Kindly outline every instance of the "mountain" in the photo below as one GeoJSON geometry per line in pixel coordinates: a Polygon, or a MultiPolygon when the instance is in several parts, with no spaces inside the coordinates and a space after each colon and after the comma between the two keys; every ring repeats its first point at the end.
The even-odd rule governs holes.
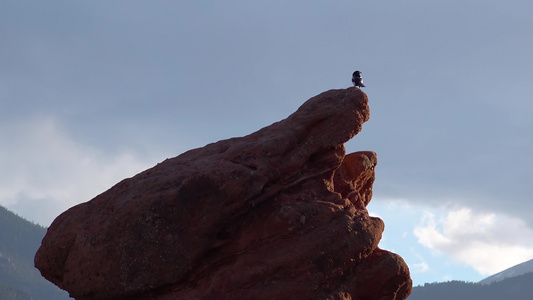
{"type": "Polygon", "coordinates": [[[33,298],[27,294],[21,291],[15,289],[11,287],[4,284],[0,283],[0,299],[4,300],[32,300],[33,298]]]}
{"type": "Polygon", "coordinates": [[[533,259],[514,266],[505,270],[490,276],[478,282],[481,284],[490,284],[494,282],[500,281],[506,278],[516,277],[517,276],[533,272],[533,259]]]}
{"type": "Polygon", "coordinates": [[[32,223],[22,218],[0,206],[0,299],[5,300],[20,300],[24,299],[43,300],[58,300],[69,299],[68,294],[42,277],[40,273],[34,266],[34,256],[46,232],[46,228],[32,223]]]}
{"type": "Polygon", "coordinates": [[[533,273],[528,273],[508,278],[488,284],[473,283],[469,282],[456,281],[426,284],[423,286],[414,287],[412,293],[406,300],[499,300],[503,299],[508,300],[528,300],[532,299],[533,291],[533,273]]]}

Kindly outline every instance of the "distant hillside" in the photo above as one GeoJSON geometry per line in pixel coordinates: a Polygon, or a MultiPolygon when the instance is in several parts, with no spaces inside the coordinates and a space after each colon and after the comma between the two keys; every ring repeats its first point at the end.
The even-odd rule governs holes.
{"type": "Polygon", "coordinates": [[[0,299],[5,300],[32,300],[32,297],[25,293],[17,290],[13,288],[0,283],[0,299]]]}
{"type": "Polygon", "coordinates": [[[67,292],[63,291],[42,277],[39,272],[34,266],[34,256],[46,232],[44,227],[34,224],[22,218],[0,206],[0,300],[20,300],[24,299],[43,300],[63,300],[70,299],[67,292]]]}
{"type": "Polygon", "coordinates": [[[509,278],[490,284],[471,283],[458,281],[439,283],[426,284],[423,286],[414,287],[412,293],[407,300],[502,300],[528,300],[532,299],[533,291],[533,273],[526,274],[509,278]]]}
{"type": "Polygon", "coordinates": [[[480,281],[479,282],[479,283],[484,284],[489,284],[502,280],[506,278],[514,277],[528,273],[533,272],[533,259],[531,260],[530,260],[514,266],[498,273],[488,277],[480,281]]]}

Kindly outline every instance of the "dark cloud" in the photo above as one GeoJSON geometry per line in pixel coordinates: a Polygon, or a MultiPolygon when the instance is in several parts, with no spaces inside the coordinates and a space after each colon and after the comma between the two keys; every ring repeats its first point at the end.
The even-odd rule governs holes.
{"type": "Polygon", "coordinates": [[[533,123],[528,113],[533,109],[530,90],[533,44],[529,36],[533,28],[529,13],[533,5],[525,0],[511,3],[450,1],[435,3],[415,1],[393,1],[360,3],[282,2],[257,3],[244,1],[219,3],[156,1],[104,1],[74,2],[4,1],[0,16],[0,33],[3,43],[0,49],[0,93],[2,126],[9,126],[9,121],[42,116],[54,116],[80,143],[116,153],[124,149],[136,149],[141,152],[160,151],[176,155],[183,150],[225,138],[244,135],[289,115],[306,99],[327,89],[348,87],[353,69],[362,69],[373,115],[361,134],[348,144],[349,151],[367,149],[377,151],[380,160],[374,193],[389,198],[397,197],[438,204],[444,201],[457,201],[478,209],[499,210],[531,220],[529,199],[531,194],[532,144],[533,123]]]}

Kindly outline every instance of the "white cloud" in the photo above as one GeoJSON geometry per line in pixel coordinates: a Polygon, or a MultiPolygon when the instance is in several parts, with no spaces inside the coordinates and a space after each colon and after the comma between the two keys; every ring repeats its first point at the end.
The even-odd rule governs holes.
{"type": "Polygon", "coordinates": [[[412,273],[423,273],[427,272],[430,268],[428,264],[422,255],[418,253],[418,251],[413,247],[410,248],[410,253],[413,258],[419,261],[418,263],[413,263],[409,264],[410,269],[412,273]]]}
{"type": "Polygon", "coordinates": [[[411,264],[411,271],[414,272],[423,273],[429,270],[429,267],[427,263],[425,262],[421,262],[419,263],[411,264]]]}
{"type": "Polygon", "coordinates": [[[448,255],[457,261],[472,266],[479,274],[490,275],[527,260],[533,258],[533,230],[527,227],[526,223],[519,219],[493,213],[476,213],[468,208],[460,208],[448,212],[446,216],[438,218],[433,212],[425,212],[418,226],[413,231],[420,244],[438,253],[448,255]]]}
{"type": "Polygon", "coordinates": [[[369,215],[373,217],[382,218],[379,214],[373,211],[369,211],[369,213],[368,211],[369,215]]]}
{"type": "Polygon", "coordinates": [[[104,191],[125,177],[130,177],[152,165],[142,160],[132,153],[124,152],[109,155],[93,147],[89,147],[77,142],[64,131],[55,119],[45,118],[10,124],[0,126],[1,147],[0,152],[0,204],[14,211],[24,217],[47,226],[59,213],[76,204],[89,200],[98,194],[104,191]]]}

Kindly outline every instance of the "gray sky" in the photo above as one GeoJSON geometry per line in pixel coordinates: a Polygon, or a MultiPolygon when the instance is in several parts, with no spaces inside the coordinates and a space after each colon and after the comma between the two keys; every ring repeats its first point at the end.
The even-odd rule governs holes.
{"type": "Polygon", "coordinates": [[[533,217],[531,207],[533,160],[532,76],[533,62],[533,1],[225,1],[44,1],[4,0],[0,6],[0,203],[24,217],[46,226],[66,208],[92,198],[125,177],[129,177],[167,158],[221,139],[245,135],[288,116],[307,99],[325,90],[348,87],[353,70],[362,70],[371,107],[371,119],[363,126],[363,132],[347,144],[348,151],[372,150],[378,153],[377,178],[370,210],[384,219],[387,226],[382,247],[399,252],[411,266],[415,284],[446,279],[473,280],[533,257],[533,217]],[[496,254],[501,260],[489,264],[496,254]]]}

